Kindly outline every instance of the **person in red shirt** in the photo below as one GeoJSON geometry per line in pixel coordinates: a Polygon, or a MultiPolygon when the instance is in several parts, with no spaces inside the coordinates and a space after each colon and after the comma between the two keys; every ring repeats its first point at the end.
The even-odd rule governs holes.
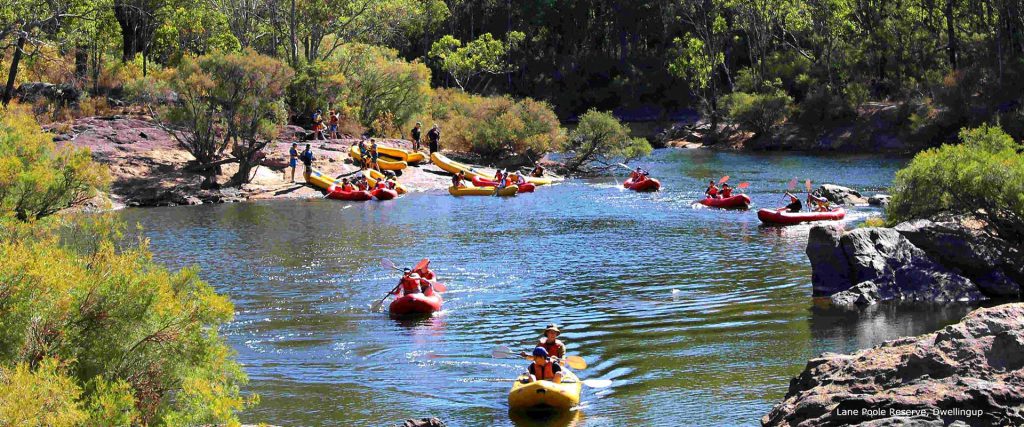
{"type": "Polygon", "coordinates": [[[714,181],[709,181],[709,186],[705,192],[705,195],[709,198],[717,198],[718,196],[719,190],[717,186],[714,181]]]}

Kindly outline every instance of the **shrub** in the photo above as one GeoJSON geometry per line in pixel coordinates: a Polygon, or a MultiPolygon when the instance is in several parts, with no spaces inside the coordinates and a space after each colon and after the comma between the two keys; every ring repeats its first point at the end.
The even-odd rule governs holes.
{"type": "Polygon", "coordinates": [[[457,151],[471,151],[493,161],[511,155],[526,154],[539,157],[560,146],[565,138],[556,115],[548,104],[528,98],[517,101],[507,96],[487,97],[469,94],[461,90],[441,89],[436,91],[431,104],[431,118],[441,126],[443,133],[442,143],[445,148],[457,151]]]}
{"type": "Polygon", "coordinates": [[[93,163],[89,149],[76,149],[68,145],[58,149],[52,140],[52,136],[42,131],[29,112],[20,107],[13,106],[0,112],[0,216],[11,215],[21,220],[34,220],[51,214],[92,197],[96,188],[104,186],[108,180],[108,172],[106,168],[93,163]]]}
{"type": "Polygon", "coordinates": [[[944,213],[967,215],[979,215],[1007,239],[1024,239],[1024,157],[1021,153],[1024,147],[996,126],[987,126],[961,130],[960,135],[961,145],[946,145],[918,153],[907,167],[897,172],[893,187],[893,197],[887,209],[888,220],[893,223],[914,219],[928,218],[944,213]]]}
{"type": "Polygon", "coordinates": [[[613,167],[616,160],[628,161],[647,155],[652,151],[652,147],[645,139],[630,137],[630,130],[609,112],[601,112],[593,109],[582,115],[576,128],[570,135],[563,149],[572,155],[566,163],[567,169],[571,171],[579,171],[593,168],[596,164],[605,167],[613,167]]]}
{"type": "Polygon", "coordinates": [[[790,97],[780,90],[776,90],[768,94],[737,92],[727,95],[722,100],[726,113],[729,118],[743,127],[754,132],[759,135],[770,131],[789,117],[793,102],[790,97]]]}

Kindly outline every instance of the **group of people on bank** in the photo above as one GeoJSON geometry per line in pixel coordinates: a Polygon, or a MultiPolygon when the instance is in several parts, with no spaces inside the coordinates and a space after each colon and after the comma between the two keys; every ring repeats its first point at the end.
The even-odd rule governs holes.
{"type": "MultiPolygon", "coordinates": [[[[312,116],[312,136],[314,140],[318,140],[337,139],[343,137],[339,130],[340,113],[332,108],[325,116],[321,109],[317,109],[312,116]]],[[[426,136],[430,153],[439,152],[441,132],[439,125],[435,123],[430,130],[427,131],[426,136]]],[[[414,150],[419,151],[422,145],[422,123],[416,122],[410,134],[414,150]]]]}

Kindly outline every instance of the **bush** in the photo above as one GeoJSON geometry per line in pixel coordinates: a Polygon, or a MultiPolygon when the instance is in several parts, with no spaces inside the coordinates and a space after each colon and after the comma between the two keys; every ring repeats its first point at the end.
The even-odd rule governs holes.
{"type": "Polygon", "coordinates": [[[42,131],[29,112],[20,107],[13,106],[6,110],[0,110],[0,217],[7,215],[13,216],[20,220],[34,220],[54,213],[69,206],[79,203],[93,196],[96,188],[102,187],[107,183],[109,173],[106,168],[93,163],[89,149],[78,149],[68,146],[58,149],[54,143],[51,135],[42,131]]]}
{"type": "Polygon", "coordinates": [[[767,133],[787,119],[792,109],[793,101],[784,91],[778,90],[768,94],[735,92],[722,98],[722,102],[728,118],[745,128],[759,135],[767,133]]]}
{"type": "Polygon", "coordinates": [[[576,129],[572,132],[563,148],[566,153],[571,153],[571,157],[566,162],[566,166],[569,171],[579,171],[593,168],[597,164],[603,167],[614,167],[613,162],[620,160],[627,162],[633,159],[648,155],[652,151],[652,147],[645,139],[630,137],[630,130],[609,112],[602,112],[592,109],[587,112],[581,117],[576,129]]]}
{"type": "Polygon", "coordinates": [[[979,215],[1007,239],[1024,239],[1024,157],[1021,153],[1024,147],[996,126],[986,126],[973,129],[965,129],[960,132],[961,145],[946,145],[918,153],[907,167],[897,172],[893,187],[892,198],[887,210],[888,220],[892,223],[915,219],[929,218],[939,214],[979,215]]]}
{"type": "Polygon", "coordinates": [[[435,92],[431,105],[431,119],[439,124],[443,133],[442,145],[447,149],[477,153],[490,161],[513,155],[524,154],[540,157],[560,146],[566,137],[557,118],[549,104],[528,98],[517,101],[508,96],[488,97],[473,95],[460,90],[440,89],[435,92]]]}
{"type": "Polygon", "coordinates": [[[246,404],[239,391],[247,379],[218,331],[232,317],[232,304],[199,278],[195,269],[171,272],[153,262],[145,240],[132,241],[122,238],[123,225],[109,216],[45,216],[68,206],[92,183],[103,183],[98,174],[92,181],[77,180],[75,171],[93,171],[99,168],[84,152],[73,152],[74,167],[61,163],[68,155],[52,151],[52,144],[24,112],[16,109],[3,112],[0,166],[0,193],[4,202],[0,207],[0,282],[0,423],[7,425],[45,426],[112,425],[209,425],[238,424],[236,415],[246,404]],[[33,200],[49,199],[48,208],[28,216],[19,214],[20,199],[33,200]],[[77,182],[81,185],[54,185],[53,182],[77,182]]]}

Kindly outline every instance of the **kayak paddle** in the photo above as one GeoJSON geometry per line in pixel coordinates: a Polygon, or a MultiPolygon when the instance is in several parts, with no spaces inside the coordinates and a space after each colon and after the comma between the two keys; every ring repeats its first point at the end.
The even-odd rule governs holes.
{"type": "Polygon", "coordinates": [[[794,190],[796,188],[797,182],[797,178],[792,178],[794,179],[790,180],[787,186],[787,189],[790,191],[794,190]]]}
{"type": "MultiPolygon", "coordinates": [[[[396,266],[394,262],[387,258],[383,258],[380,265],[385,268],[393,269],[399,271],[404,271],[396,266]]],[[[447,290],[446,286],[442,283],[428,280],[431,284],[435,291],[440,292],[446,292],[447,290]]],[[[425,266],[425,262],[429,262],[426,258],[418,264],[415,269],[418,269],[425,266]]]]}
{"type": "Polygon", "coordinates": [[[810,179],[806,179],[805,184],[806,191],[809,193],[811,190],[811,181],[810,179]]]}
{"type": "Polygon", "coordinates": [[[729,175],[725,175],[719,180],[718,184],[720,185],[727,182],[730,178],[730,176],[729,175]]]}
{"type": "Polygon", "coordinates": [[[608,387],[612,385],[612,380],[604,379],[589,379],[581,381],[583,384],[591,388],[604,388],[608,387]]]}
{"type": "MultiPolygon", "coordinates": [[[[492,350],[492,357],[497,358],[517,358],[521,357],[528,358],[529,356],[523,356],[520,354],[513,353],[512,350],[505,346],[499,346],[492,350]]],[[[579,356],[571,355],[565,357],[564,360],[567,365],[573,369],[578,370],[585,370],[588,366],[585,360],[579,356]]]]}

